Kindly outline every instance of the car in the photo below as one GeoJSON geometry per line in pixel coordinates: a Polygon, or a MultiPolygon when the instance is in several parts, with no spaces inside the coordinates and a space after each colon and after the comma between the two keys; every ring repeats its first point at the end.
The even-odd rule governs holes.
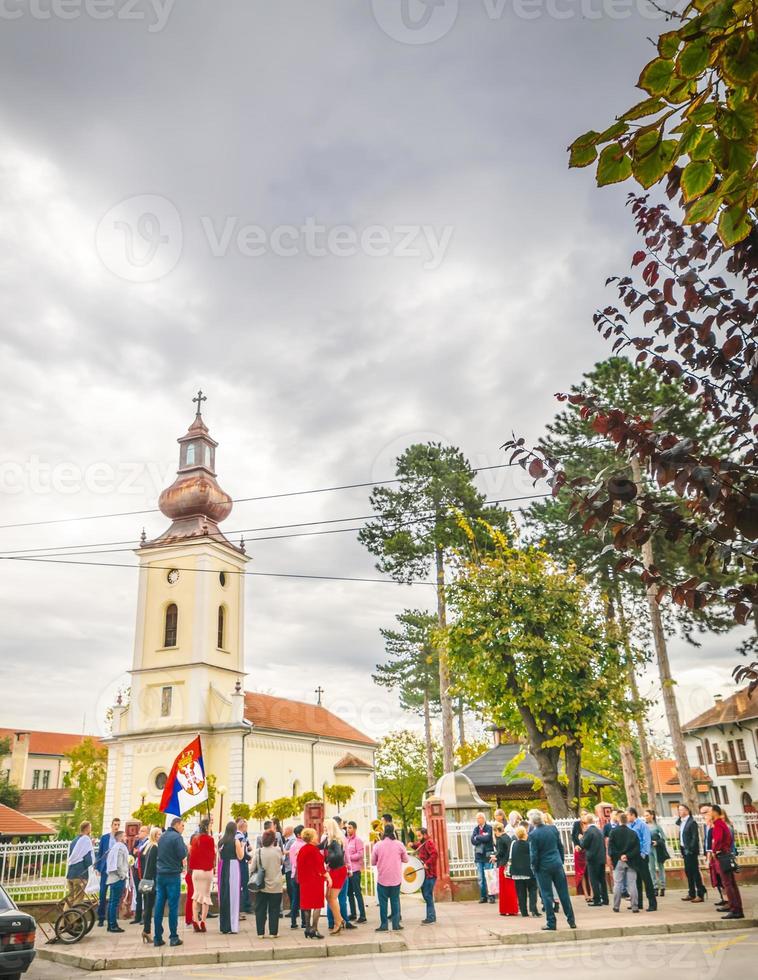
{"type": "Polygon", "coordinates": [[[8,894],[0,886],[0,978],[7,980],[19,980],[31,964],[36,954],[34,947],[36,932],[36,921],[30,914],[20,911],[8,894]]]}

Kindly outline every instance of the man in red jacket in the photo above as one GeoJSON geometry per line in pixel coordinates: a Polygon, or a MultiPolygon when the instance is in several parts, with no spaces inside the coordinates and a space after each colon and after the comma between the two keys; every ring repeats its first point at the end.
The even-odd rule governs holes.
{"type": "Polygon", "coordinates": [[[729,912],[721,918],[728,919],[739,919],[744,918],[742,902],[732,866],[732,856],[733,838],[729,827],[723,817],[723,809],[714,803],[711,808],[714,819],[711,834],[711,850],[718,864],[718,869],[726,896],[729,903],[729,912]]]}
{"type": "Polygon", "coordinates": [[[427,829],[423,827],[419,831],[419,840],[411,845],[414,849],[417,856],[424,866],[425,877],[421,889],[422,895],[426,903],[426,918],[422,920],[422,924],[431,924],[436,922],[436,911],[434,901],[434,889],[438,873],[438,850],[435,843],[429,835],[427,829]]]}

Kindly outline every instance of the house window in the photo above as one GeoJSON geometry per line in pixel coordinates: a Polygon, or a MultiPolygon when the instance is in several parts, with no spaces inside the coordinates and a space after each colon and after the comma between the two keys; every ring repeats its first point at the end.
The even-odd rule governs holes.
{"type": "Polygon", "coordinates": [[[195,461],[195,443],[191,443],[187,446],[186,455],[186,465],[194,465],[195,461]]]}
{"type": "Polygon", "coordinates": [[[726,805],[728,805],[730,801],[729,799],[727,787],[721,787],[721,802],[726,805]]]}
{"type": "Polygon", "coordinates": [[[166,609],[165,617],[164,640],[164,647],[172,647],[176,646],[177,640],[178,616],[178,609],[176,603],[170,603],[166,609]]]}
{"type": "Polygon", "coordinates": [[[744,740],[740,738],[736,740],[736,746],[738,754],[739,761],[746,761],[747,758],[744,740]]]}
{"type": "Polygon", "coordinates": [[[225,629],[225,610],[224,606],[219,606],[218,613],[217,644],[219,649],[224,649],[225,629]]]}
{"type": "Polygon", "coordinates": [[[166,784],[167,780],[167,773],[164,771],[160,771],[155,775],[154,782],[155,788],[160,792],[162,792],[166,784]]]}
{"type": "Polygon", "coordinates": [[[711,765],[713,763],[713,759],[711,749],[711,745],[707,737],[704,741],[707,761],[711,765]]]}
{"type": "Polygon", "coordinates": [[[698,762],[702,767],[704,764],[704,756],[703,749],[701,745],[697,745],[696,749],[698,762]]]}
{"type": "Polygon", "coordinates": [[[51,773],[49,769],[42,772],[42,789],[48,789],[50,784],[50,777],[51,773]]]}
{"type": "Polygon", "coordinates": [[[719,791],[718,787],[714,785],[712,788],[713,797],[715,803],[719,804],[721,803],[719,791]]]}
{"type": "Polygon", "coordinates": [[[266,787],[264,779],[260,778],[257,783],[256,798],[256,802],[259,803],[265,802],[265,793],[266,787]]]}
{"type": "Polygon", "coordinates": [[[161,689],[161,717],[168,717],[171,715],[172,707],[172,696],[173,690],[171,686],[166,686],[161,689]]]}
{"type": "Polygon", "coordinates": [[[293,783],[292,790],[292,796],[295,797],[301,795],[301,786],[300,781],[296,779],[293,783]]]}
{"type": "Polygon", "coordinates": [[[32,789],[40,789],[40,784],[41,770],[34,770],[33,772],[32,789]]]}

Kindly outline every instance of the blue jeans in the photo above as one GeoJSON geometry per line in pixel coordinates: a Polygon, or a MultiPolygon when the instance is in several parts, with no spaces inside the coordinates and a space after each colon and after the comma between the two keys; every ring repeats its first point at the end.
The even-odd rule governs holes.
{"type": "Polygon", "coordinates": [[[168,901],[169,935],[171,940],[178,939],[178,911],[181,888],[181,875],[157,875],[156,880],[156,894],[154,916],[154,944],[162,943],[163,935],[163,919],[166,902],[168,901]]]}
{"type": "Polygon", "coordinates": [[[421,887],[422,896],[426,904],[426,920],[429,922],[436,922],[436,911],[434,903],[434,889],[436,882],[436,878],[432,878],[426,877],[421,887]]]}
{"type": "MultiPolygon", "coordinates": [[[[348,876],[338,894],[338,900],[341,916],[344,921],[348,922],[348,904],[347,899],[349,883],[349,876],[348,876]]],[[[328,925],[331,930],[334,926],[334,918],[330,907],[327,904],[327,915],[328,925]]]]}
{"type": "Polygon", "coordinates": [[[400,926],[400,885],[388,886],[377,884],[376,889],[380,915],[380,924],[381,928],[386,930],[388,927],[388,911],[387,907],[389,903],[391,917],[393,929],[398,929],[400,926]]]}
{"type": "Polygon", "coordinates": [[[485,871],[492,868],[493,864],[488,860],[483,861],[477,860],[476,862],[477,876],[479,880],[480,890],[480,899],[489,900],[485,871]]]}
{"type": "Polygon", "coordinates": [[[567,920],[571,927],[575,927],[575,917],[569,894],[567,882],[563,865],[561,861],[554,861],[539,869],[536,876],[545,910],[546,918],[546,925],[551,929],[556,929],[556,919],[554,910],[553,889],[554,887],[567,920]]]}
{"type": "Polygon", "coordinates": [[[361,871],[355,871],[348,877],[348,899],[350,907],[350,915],[365,919],[365,907],[361,888],[362,884],[362,875],[361,871]]]}
{"type": "Polygon", "coordinates": [[[107,874],[103,861],[103,869],[100,874],[100,883],[99,898],[97,914],[98,922],[102,924],[105,920],[107,912],[107,874]]]}
{"type": "Polygon", "coordinates": [[[125,888],[126,881],[121,879],[109,886],[110,890],[108,904],[108,929],[115,929],[118,924],[118,910],[125,888]]]}

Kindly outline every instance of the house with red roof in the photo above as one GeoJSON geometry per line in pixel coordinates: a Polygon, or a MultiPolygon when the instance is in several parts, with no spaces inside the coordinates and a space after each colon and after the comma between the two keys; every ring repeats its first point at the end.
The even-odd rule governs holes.
{"type": "Polygon", "coordinates": [[[729,813],[755,813],[758,809],[758,692],[750,698],[747,687],[727,697],[716,695],[712,706],[682,726],[690,762],[704,771],[711,783],[710,800],[725,806],[729,813]]]}

